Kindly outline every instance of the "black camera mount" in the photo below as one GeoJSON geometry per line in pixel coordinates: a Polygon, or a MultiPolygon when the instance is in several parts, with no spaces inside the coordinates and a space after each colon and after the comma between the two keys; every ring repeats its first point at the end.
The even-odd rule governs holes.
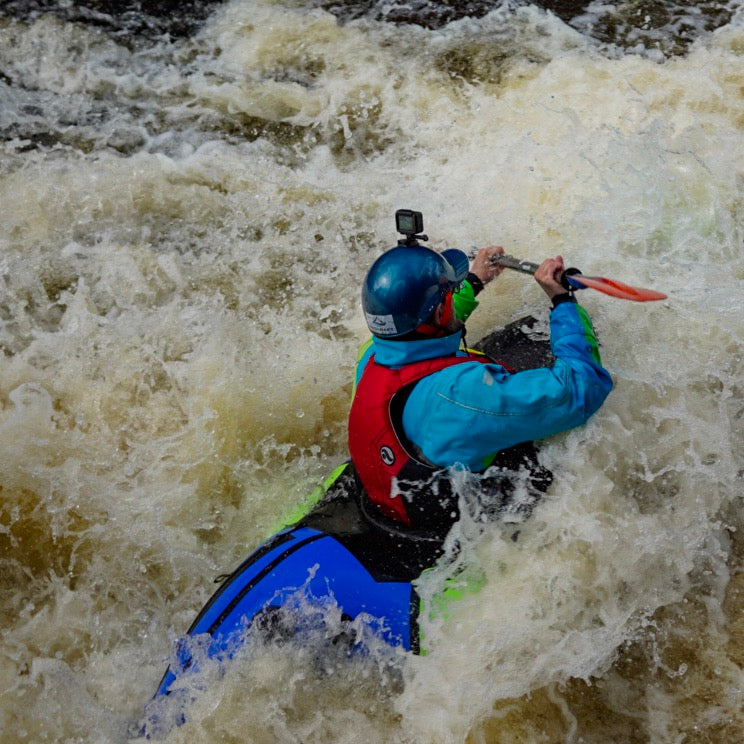
{"type": "Polygon", "coordinates": [[[405,246],[414,246],[419,245],[419,240],[428,241],[429,239],[427,235],[423,234],[423,216],[421,212],[405,209],[398,209],[395,214],[397,231],[405,236],[403,239],[399,239],[398,245],[405,246]]]}

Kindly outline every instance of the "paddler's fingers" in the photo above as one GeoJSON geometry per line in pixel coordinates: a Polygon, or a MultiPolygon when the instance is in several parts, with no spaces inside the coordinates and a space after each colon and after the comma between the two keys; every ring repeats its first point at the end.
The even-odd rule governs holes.
{"type": "Polygon", "coordinates": [[[544,260],[534,274],[535,279],[551,300],[554,296],[567,292],[560,282],[560,278],[565,268],[562,256],[559,255],[554,258],[549,258],[544,260]]]}
{"type": "Polygon", "coordinates": [[[478,277],[484,285],[500,275],[505,268],[491,262],[492,257],[498,255],[504,255],[504,248],[501,246],[491,245],[480,249],[476,255],[469,270],[478,277]]]}

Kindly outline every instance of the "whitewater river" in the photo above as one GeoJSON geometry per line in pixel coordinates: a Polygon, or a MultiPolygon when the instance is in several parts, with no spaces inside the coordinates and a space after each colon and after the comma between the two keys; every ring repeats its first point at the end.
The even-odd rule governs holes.
{"type": "MultiPolygon", "coordinates": [[[[359,284],[373,258],[396,241],[393,214],[400,207],[422,210],[432,246],[470,248],[495,241],[532,262],[559,253],[582,270],[665,291],[667,301],[639,304],[584,292],[616,388],[588,426],[545,442],[542,457],[555,473],[552,488],[513,541],[503,525],[460,524],[460,563],[437,570],[419,586],[423,596],[454,570],[485,576],[483,589],[425,624],[428,655],[410,658],[377,650],[364,659],[318,658],[312,648],[249,649],[221,676],[208,668],[188,723],[169,734],[169,742],[631,743],[738,742],[744,739],[744,13],[739,2],[552,3],[558,15],[526,2],[409,3],[248,0],[184,4],[192,15],[180,19],[172,2],[156,17],[130,12],[135,3],[11,1],[0,12],[0,739],[5,742],[124,742],[138,738],[138,723],[175,645],[215,586],[346,454],[346,419],[356,350],[367,334],[359,304],[359,284]]],[[[469,340],[529,313],[547,318],[546,298],[529,277],[511,272],[488,288],[469,327],[469,340]]]]}

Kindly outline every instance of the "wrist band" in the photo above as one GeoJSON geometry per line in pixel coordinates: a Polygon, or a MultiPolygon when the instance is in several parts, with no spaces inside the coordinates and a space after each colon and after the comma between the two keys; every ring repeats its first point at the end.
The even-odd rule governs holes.
{"type": "Polygon", "coordinates": [[[474,295],[478,295],[480,291],[484,290],[484,285],[482,281],[478,276],[471,272],[467,275],[466,279],[471,285],[474,295]]]}
{"type": "Polygon", "coordinates": [[[552,300],[553,309],[554,308],[561,304],[566,303],[564,302],[576,303],[576,299],[573,294],[569,292],[565,292],[554,296],[552,300]]]}

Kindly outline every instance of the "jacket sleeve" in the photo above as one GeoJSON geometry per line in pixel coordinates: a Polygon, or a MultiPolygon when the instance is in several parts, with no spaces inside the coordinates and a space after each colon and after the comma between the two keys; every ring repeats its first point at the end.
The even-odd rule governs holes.
{"type": "Polygon", "coordinates": [[[550,318],[552,347],[556,360],[553,366],[510,374],[501,365],[473,363],[457,365],[433,374],[417,384],[407,402],[403,414],[403,425],[406,434],[433,464],[444,466],[460,463],[474,470],[481,470],[498,451],[522,442],[541,439],[584,424],[600,407],[613,387],[611,377],[601,364],[597,340],[587,313],[579,304],[563,303],[552,310],[550,318]]]}

